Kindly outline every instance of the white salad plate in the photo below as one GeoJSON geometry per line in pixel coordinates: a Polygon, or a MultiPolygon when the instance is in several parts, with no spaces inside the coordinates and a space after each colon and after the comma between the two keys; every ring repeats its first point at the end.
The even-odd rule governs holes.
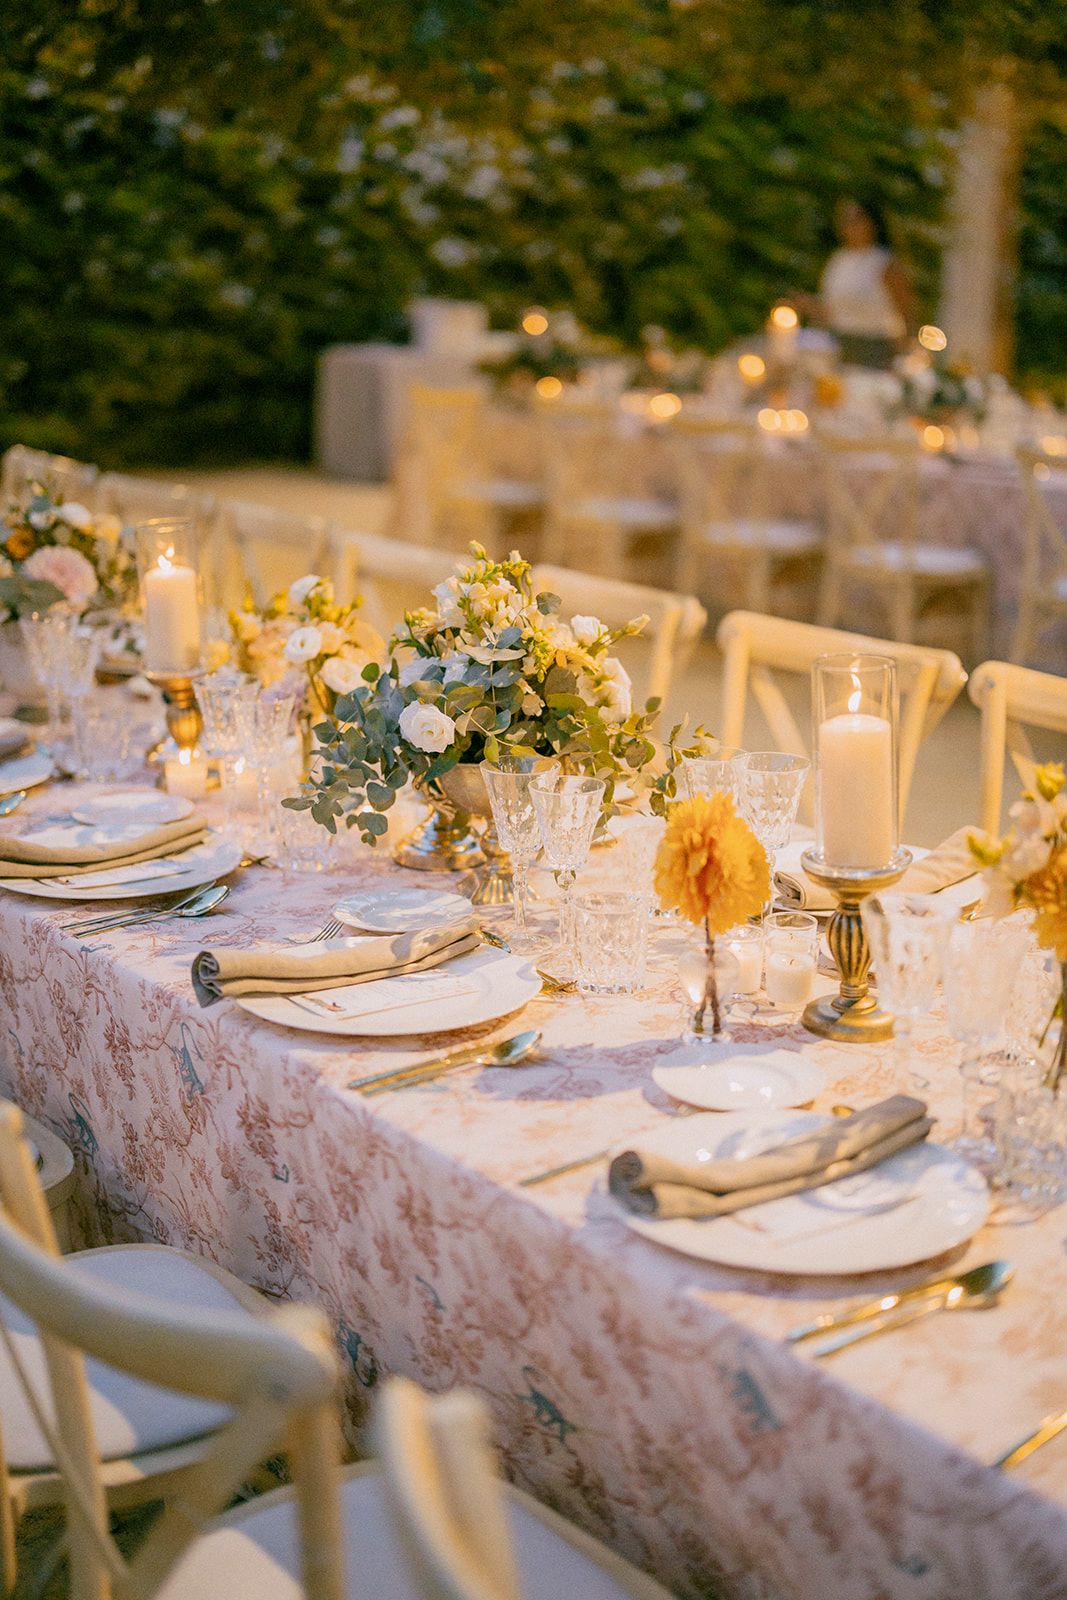
{"type": "Polygon", "coordinates": [[[243,856],[240,846],[209,835],[204,842],[176,855],[117,868],[102,867],[90,873],[79,874],[62,883],[55,879],[0,878],[0,887],[26,896],[64,901],[136,899],[159,894],[177,895],[192,891],[232,872],[243,856]]]}
{"type": "MultiPolygon", "coordinates": [[[[804,1275],[847,1275],[900,1268],[943,1254],[970,1239],[984,1225],[990,1206],[989,1188],[981,1174],[948,1148],[924,1141],[899,1152],[868,1172],[723,1216],[703,1219],[642,1217],[625,1211],[626,1225],[645,1238],[699,1260],[753,1270],[804,1275]]],[[[793,1136],[826,1125],[833,1119],[814,1113],[781,1111],[762,1113],[741,1112],[669,1121],[640,1136],[640,1148],[689,1162],[755,1155],[793,1136]]]]}
{"type": "Polygon", "coordinates": [[[398,934],[443,928],[472,916],[471,900],[455,893],[414,888],[396,888],[358,894],[347,897],[334,906],[333,914],[342,923],[359,931],[378,934],[398,934]]]}
{"type": "Polygon", "coordinates": [[[106,826],[117,824],[136,826],[142,831],[182,820],[192,814],[195,808],[193,802],[185,797],[169,794],[154,788],[138,787],[124,790],[113,790],[79,802],[69,813],[75,820],[84,824],[106,826]]]}
{"type": "Polygon", "coordinates": [[[651,1072],[655,1083],[674,1099],[706,1110],[725,1111],[798,1107],[811,1101],[823,1087],[824,1073],[800,1052],[754,1044],[721,1043],[716,1045],[710,1042],[686,1045],[661,1060],[651,1072]]]}
{"type": "Polygon", "coordinates": [[[396,1037],[444,1033],[498,1020],[522,1008],[541,991],[541,980],[526,959],[483,947],[427,971],[316,991],[307,995],[266,995],[237,997],[236,1004],[257,1017],[282,1026],[341,1037],[396,1037]]]}
{"type": "Polygon", "coordinates": [[[28,754],[0,762],[0,796],[37,786],[48,781],[53,775],[53,765],[50,757],[42,752],[34,751],[28,754]]]}

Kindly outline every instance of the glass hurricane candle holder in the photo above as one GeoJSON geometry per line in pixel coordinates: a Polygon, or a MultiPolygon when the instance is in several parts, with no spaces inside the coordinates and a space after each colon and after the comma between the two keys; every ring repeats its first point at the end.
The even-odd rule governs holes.
{"type": "Polygon", "coordinates": [[[193,685],[201,666],[201,595],[197,564],[197,528],[193,520],[182,518],[155,518],[135,525],[135,541],[144,617],[144,674],[162,690],[170,739],[150,753],[150,758],[160,760],[186,753],[185,762],[195,759],[202,725],[193,685]]]}

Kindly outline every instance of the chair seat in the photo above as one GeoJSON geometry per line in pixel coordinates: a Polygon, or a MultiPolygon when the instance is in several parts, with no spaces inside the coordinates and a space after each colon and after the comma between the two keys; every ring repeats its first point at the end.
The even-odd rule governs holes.
{"type": "MultiPolygon", "coordinates": [[[[296,1507],[291,1491],[282,1490],[218,1519],[190,1549],[156,1595],[156,1600],[299,1600],[305,1592],[300,1578],[296,1507]]],[[[528,1497],[509,1489],[506,1493],[509,1529],[518,1567],[522,1600],[626,1600],[638,1592],[651,1598],[657,1588],[640,1574],[633,1573],[639,1588],[622,1585],[606,1567],[626,1568],[611,1552],[603,1551],[605,1568],[552,1527],[548,1516],[528,1497]]],[[[422,1591],[413,1583],[387,1507],[383,1478],[375,1462],[350,1467],[341,1486],[342,1515],[345,1529],[347,1593],[351,1600],[423,1600],[422,1591]]],[[[578,1546],[592,1543],[575,1529],[578,1546]]]]}
{"type": "MultiPolygon", "coordinates": [[[[193,1441],[217,1429],[228,1417],[228,1408],[159,1388],[87,1358],[86,1369],[100,1459],[112,1461],[193,1441]]],[[[66,1258],[72,1268],[100,1282],[145,1294],[186,1310],[246,1310],[221,1280],[181,1252],[161,1247],[117,1246],[106,1249],[74,1253],[66,1258]]],[[[52,1454],[28,1406],[5,1346],[0,1342],[0,1415],[3,1421],[3,1442],[11,1468],[21,1472],[52,1470],[52,1454]]],[[[54,1418],[42,1349],[33,1323],[7,1299],[0,1296],[0,1312],[22,1362],[50,1420],[54,1418]]]]}
{"type": "Polygon", "coordinates": [[[920,543],[909,549],[898,542],[888,541],[872,545],[854,546],[843,558],[845,564],[855,569],[871,571],[880,570],[887,573],[910,572],[916,576],[958,581],[972,581],[985,575],[987,568],[984,558],[978,553],[967,548],[920,543]]]}
{"type": "Polygon", "coordinates": [[[671,501],[650,497],[608,496],[589,496],[574,502],[566,515],[579,519],[616,524],[633,529],[656,531],[676,528],[678,521],[678,507],[671,501]]]}
{"type": "Polygon", "coordinates": [[[532,510],[544,505],[545,496],[542,487],[538,483],[517,479],[498,478],[465,483],[459,491],[459,498],[472,500],[505,510],[532,510]]]}
{"type": "Polygon", "coordinates": [[[779,556],[800,556],[813,553],[821,547],[823,541],[816,524],[798,520],[749,521],[750,520],[712,521],[702,529],[705,542],[717,546],[764,550],[779,556]]]}

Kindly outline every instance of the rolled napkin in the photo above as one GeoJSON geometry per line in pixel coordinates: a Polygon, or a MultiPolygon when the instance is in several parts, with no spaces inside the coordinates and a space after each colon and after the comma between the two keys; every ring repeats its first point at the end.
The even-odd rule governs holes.
{"type": "Polygon", "coordinates": [[[92,832],[90,828],[62,825],[19,836],[0,831],[0,878],[61,878],[150,861],[182,852],[201,842],[206,834],[205,820],[195,815],[113,842],[80,844],[73,841],[92,832]]]}
{"type": "Polygon", "coordinates": [[[291,995],[371,981],[430,969],[480,947],[477,922],[473,918],[446,928],[369,938],[342,938],[289,947],[279,946],[199,951],[192,964],[192,984],[202,1007],[224,998],[257,994],[291,995]]]}
{"type": "MultiPolygon", "coordinates": [[[[894,892],[919,893],[936,893],[975,875],[975,861],[969,850],[968,839],[976,830],[972,826],[959,829],[934,849],[916,859],[893,888],[894,892]]],[[[832,911],[836,904],[832,894],[807,876],[801,865],[801,857],[804,851],[812,847],[810,842],[794,841],[778,853],[774,879],[776,897],[791,908],[810,911],[832,911]]]]}
{"type": "Polygon", "coordinates": [[[933,1125],[923,1102],[908,1096],[896,1095],[748,1158],[682,1162],[634,1148],[615,1156],[609,1170],[610,1191],[632,1211],[662,1218],[699,1218],[723,1215],[791,1194],[816,1188],[875,1166],[893,1154],[924,1139],[933,1125]]]}

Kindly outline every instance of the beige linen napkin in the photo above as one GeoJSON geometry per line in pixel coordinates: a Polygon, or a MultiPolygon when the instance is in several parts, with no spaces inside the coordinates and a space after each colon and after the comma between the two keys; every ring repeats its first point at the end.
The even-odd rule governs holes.
{"type": "MultiPolygon", "coordinates": [[[[969,825],[956,831],[938,846],[913,863],[894,888],[894,892],[919,893],[936,893],[976,874],[977,865],[968,847],[968,838],[978,830],[969,825]]],[[[796,841],[779,852],[774,878],[774,886],[777,897],[792,908],[810,911],[831,911],[836,903],[830,891],[816,884],[802,869],[800,859],[804,850],[812,847],[809,843],[796,841]]]]}
{"type": "Polygon", "coordinates": [[[109,845],[50,844],[37,842],[33,836],[16,836],[0,831],[0,878],[57,878],[140,863],[182,852],[201,842],[206,834],[206,823],[194,814],[178,822],[170,823],[109,845]]]}
{"type": "Polygon", "coordinates": [[[924,1103],[909,1096],[897,1095],[749,1158],[683,1162],[637,1148],[620,1153],[611,1163],[608,1180],[611,1192],[634,1212],[666,1218],[718,1216],[832,1182],[873,1167],[896,1152],[924,1139],[932,1126],[924,1103]]]}
{"type": "Polygon", "coordinates": [[[7,759],[29,750],[32,746],[32,730],[25,724],[14,719],[2,718],[0,722],[0,759],[7,759]]]}
{"type": "Polygon", "coordinates": [[[257,994],[298,994],[427,970],[480,947],[477,923],[473,918],[446,928],[370,938],[342,938],[286,948],[277,946],[199,952],[192,964],[192,984],[202,1007],[223,998],[257,994]]]}

